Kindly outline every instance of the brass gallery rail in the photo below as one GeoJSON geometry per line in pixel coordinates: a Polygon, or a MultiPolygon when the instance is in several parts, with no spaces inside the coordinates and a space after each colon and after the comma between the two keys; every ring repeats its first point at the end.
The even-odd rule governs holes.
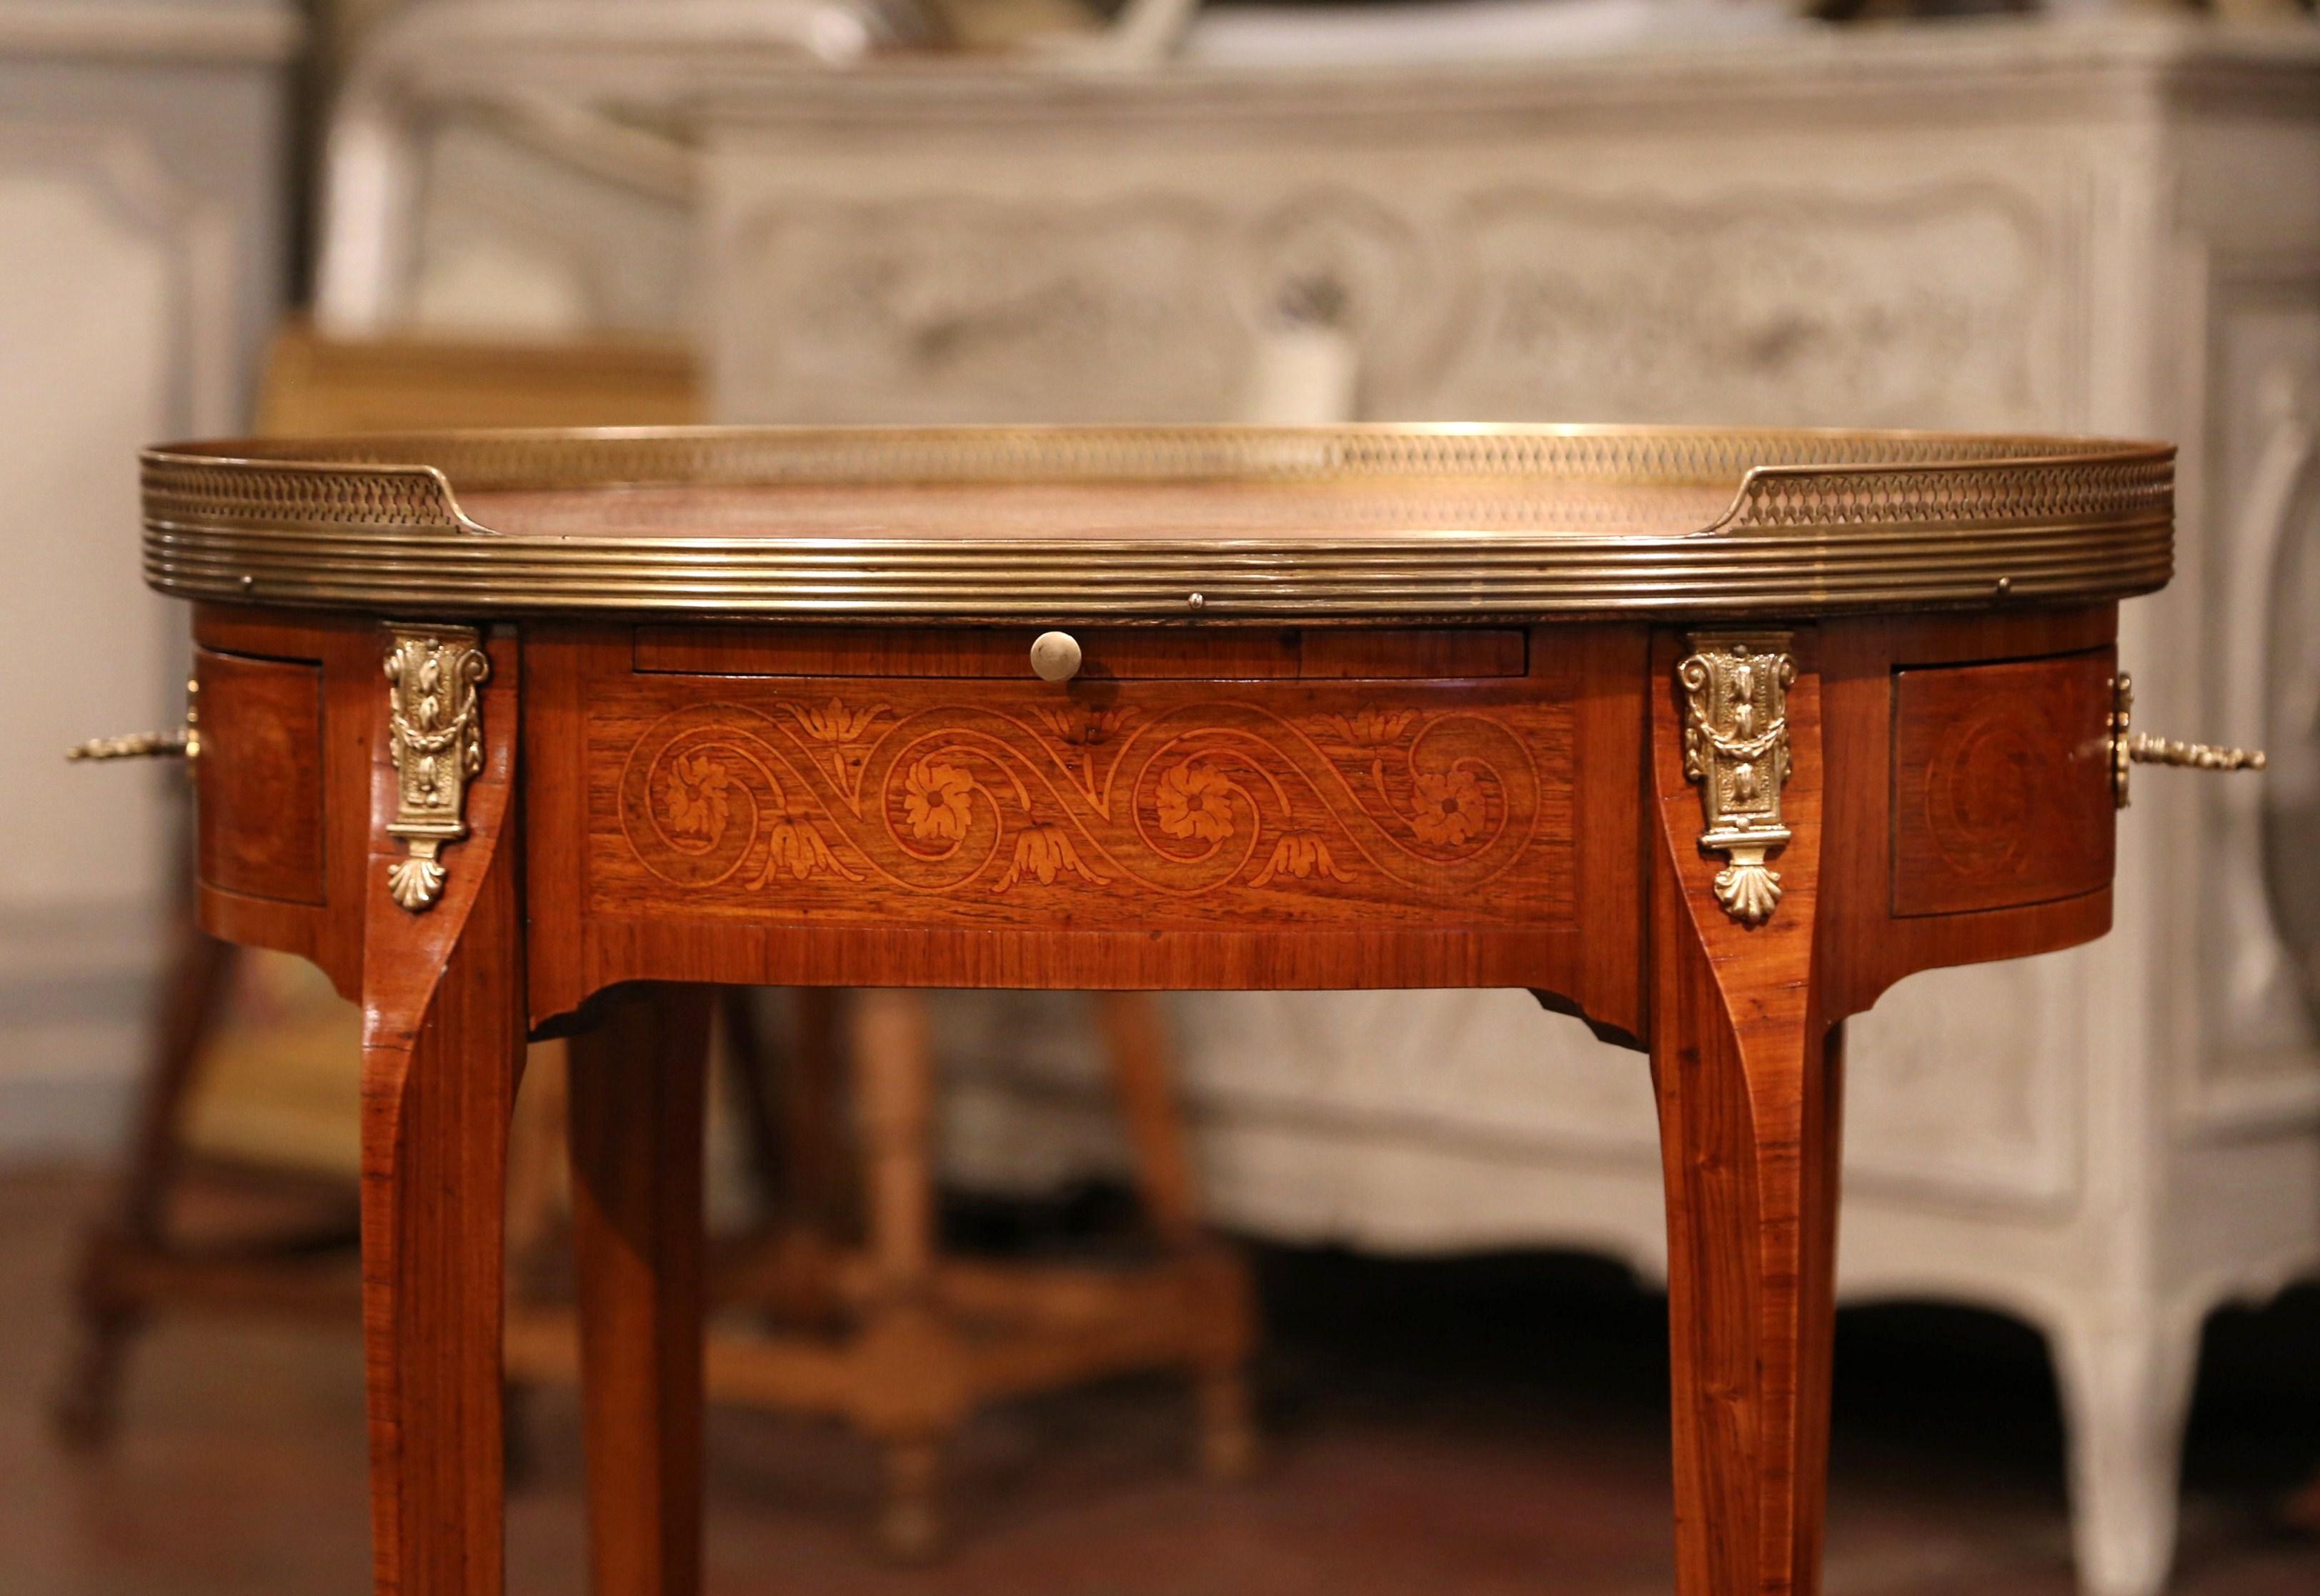
{"type": "Polygon", "coordinates": [[[364,1005],[364,1247],[378,1591],[492,1596],[501,1591],[501,1265],[506,1114],[528,1035],[577,1032],[575,1176],[595,1218],[580,1240],[593,1555],[601,1591],[698,1591],[700,1260],[697,986],[718,983],[1125,988],[1519,986],[1651,1056],[1668,1202],[1679,1588],[1684,1596],[1800,1596],[1817,1589],[1826,1456],[1843,1020],[1912,970],[2068,947],[2109,925],[2115,810],[2134,757],[2228,766],[2233,754],[2138,738],[2115,657],[2117,602],[2165,582],[2171,539],[2171,451],[2153,445],[1905,434],[1462,429],[553,433],[166,447],[146,456],[147,570],[155,587],[195,601],[199,911],[215,935],[309,956],[364,1005]]]}

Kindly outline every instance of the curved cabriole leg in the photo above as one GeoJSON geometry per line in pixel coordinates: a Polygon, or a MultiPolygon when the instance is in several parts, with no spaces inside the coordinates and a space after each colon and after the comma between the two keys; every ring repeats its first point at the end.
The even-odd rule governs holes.
{"type": "Polygon", "coordinates": [[[1837,1033],[1822,1020],[1814,985],[1820,793],[1817,684],[1801,669],[1786,696],[1792,771],[1781,797],[1790,839],[1771,856],[1781,892],[1770,917],[1752,926],[1720,902],[1716,881],[1726,860],[1702,852],[1703,805],[1684,762],[1685,700],[1675,685],[1676,664],[1689,651],[1669,637],[1658,646],[1653,759],[1658,846],[1652,864],[1652,1060],[1658,1098],[1668,1211],[1679,1596],[1810,1596],[1817,1591],[1826,1464],[1840,1063],[1837,1033]]]}
{"type": "Polygon", "coordinates": [[[366,912],[361,1114],[363,1295],[376,1596],[498,1596],[503,1587],[502,1348],[507,1131],[526,1035],[523,945],[517,879],[519,836],[512,799],[516,729],[515,644],[503,635],[490,646],[494,675],[483,698],[483,761],[465,793],[466,836],[444,850],[440,897],[416,913],[394,901],[388,873],[409,854],[385,830],[397,810],[396,777],[380,738],[374,776],[366,912]]]}
{"type": "Polygon", "coordinates": [[[2138,1315],[2114,1310],[2098,1322],[2093,1315],[2063,1322],[2051,1338],[2069,1436],[2071,1493],[2079,1590],[2087,1596],[2155,1596],[2165,1588],[2175,1551],[2183,1437],[2196,1376],[2200,1324],[2151,1312],[2138,1315]]]}
{"type": "Polygon", "coordinates": [[[699,1596],[702,1566],[703,1151],[707,1054],[713,988],[658,984],[613,993],[598,1025],[571,1040],[570,1121],[592,1590],[601,1596],[699,1596]]]}

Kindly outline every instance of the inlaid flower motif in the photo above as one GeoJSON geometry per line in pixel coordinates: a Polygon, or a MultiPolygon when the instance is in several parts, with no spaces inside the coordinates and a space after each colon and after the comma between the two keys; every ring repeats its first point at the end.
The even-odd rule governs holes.
{"type": "Polygon", "coordinates": [[[1370,750],[1391,746],[1398,742],[1414,717],[1413,712],[1381,710],[1373,707],[1362,709],[1348,714],[1325,714],[1317,716],[1314,723],[1326,739],[1344,748],[1370,750]]]}
{"type": "Polygon", "coordinates": [[[1118,708],[1043,708],[1037,712],[1041,721],[1061,741],[1074,748],[1093,748],[1110,742],[1121,730],[1127,716],[1118,708]]]}
{"type": "Polygon", "coordinates": [[[720,838],[728,821],[730,775],[723,764],[703,752],[679,756],[671,764],[665,788],[667,818],[672,830],[712,844],[720,838]]]}
{"type": "Polygon", "coordinates": [[[1159,782],[1154,803],[1160,828],[1167,836],[1216,841],[1230,837],[1235,830],[1229,805],[1230,781],[1222,771],[1198,760],[1191,760],[1167,772],[1159,782]]]}
{"type": "Polygon", "coordinates": [[[822,709],[793,703],[790,710],[806,734],[816,740],[832,744],[844,744],[859,740],[886,711],[884,705],[856,711],[848,709],[835,696],[822,709]]]}
{"type": "Polygon", "coordinates": [[[1422,842],[1461,845],[1482,832],[1486,823],[1486,803],[1481,784],[1472,770],[1458,766],[1444,773],[1420,772],[1415,777],[1415,800],[1410,819],[1413,832],[1422,842]]]}
{"type": "Polygon", "coordinates": [[[811,822],[785,817],[771,828],[766,860],[754,884],[762,887],[784,872],[795,880],[805,880],[823,869],[851,881],[860,878],[839,863],[811,822]]]}
{"type": "Polygon", "coordinates": [[[1351,879],[1339,870],[1324,839],[1310,832],[1292,832],[1278,839],[1264,868],[1251,879],[1251,885],[1264,886],[1283,875],[1301,880],[1320,876],[1343,882],[1351,879]]]}
{"type": "Polygon", "coordinates": [[[920,840],[956,841],[965,836],[971,821],[970,798],[976,787],[973,777],[957,767],[938,760],[921,760],[915,763],[905,777],[904,812],[913,837],[920,840]]]}
{"type": "Polygon", "coordinates": [[[1028,827],[1018,835],[1010,867],[992,890],[1001,893],[1028,876],[1036,878],[1041,884],[1052,884],[1060,874],[1072,873],[1094,884],[1106,884],[1110,878],[1093,872],[1083,863],[1068,834],[1058,825],[1042,823],[1028,827]]]}

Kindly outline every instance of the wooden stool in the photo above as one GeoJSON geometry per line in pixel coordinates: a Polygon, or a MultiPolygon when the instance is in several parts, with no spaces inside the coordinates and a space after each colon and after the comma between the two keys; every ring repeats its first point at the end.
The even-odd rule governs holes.
{"type": "MultiPolygon", "coordinates": [[[[710,1400],[841,1419],[874,1439],[884,1454],[879,1541],[896,1558],[923,1559],[944,1539],[938,1494],[939,1446],[974,1410],[992,1402],[1137,1370],[1182,1369],[1195,1382],[1201,1463],[1215,1479],[1245,1475],[1256,1450],[1243,1370],[1255,1339],[1254,1294],[1244,1261],[1202,1232],[1157,1002],[1147,993],[1107,993],[1095,998],[1154,1251],[1147,1259],[1115,1266],[980,1262],[942,1256],[936,1246],[933,1156],[935,1064],[924,1001],[916,992],[801,993],[795,1050],[784,1068],[782,1222],[711,1265],[707,1294],[716,1308],[762,1312],[778,1329],[711,1327],[702,1359],[710,1400]],[[833,1089],[841,1029],[852,1071],[865,1236],[857,1247],[842,1236],[833,1089]]],[[[571,1378],[577,1347],[567,1311],[518,1305],[506,1327],[510,1377],[571,1378]]],[[[575,1046],[573,1068],[637,1069],[634,1052],[615,1043],[575,1046]]],[[[597,1203],[585,1190],[575,1191],[575,1226],[586,1248],[597,1203]]],[[[639,1175],[663,1179],[683,1158],[663,1158],[639,1175]]],[[[594,1129],[575,1118],[575,1141],[594,1129]]]]}

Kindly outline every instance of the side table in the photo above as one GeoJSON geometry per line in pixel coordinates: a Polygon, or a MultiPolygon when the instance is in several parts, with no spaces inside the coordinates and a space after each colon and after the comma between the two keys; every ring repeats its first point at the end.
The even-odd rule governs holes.
{"type": "Polygon", "coordinates": [[[2172,453],[2162,446],[2034,438],[1622,429],[1384,428],[600,432],[168,446],[145,458],[148,579],[196,603],[200,913],[213,935],[307,955],[364,1004],[364,1247],[378,1591],[492,1596],[501,1589],[501,1195],[506,1115],[526,1038],[620,1025],[626,1066],[575,1073],[574,1165],[598,1218],[580,1233],[593,1548],[599,1590],[673,1593],[698,1587],[701,1269],[692,984],[1120,989],[1517,986],[1649,1054],[1661,1111],[1670,1233],[1678,1588],[1686,1596],[1817,1590],[1827,1421],[1843,1020],[1913,970],[2067,947],[2109,924],[2115,809],[2134,757],[2227,766],[2256,757],[2141,738],[2115,657],[2117,600],[2160,586],[2170,569],[2172,453]]]}

